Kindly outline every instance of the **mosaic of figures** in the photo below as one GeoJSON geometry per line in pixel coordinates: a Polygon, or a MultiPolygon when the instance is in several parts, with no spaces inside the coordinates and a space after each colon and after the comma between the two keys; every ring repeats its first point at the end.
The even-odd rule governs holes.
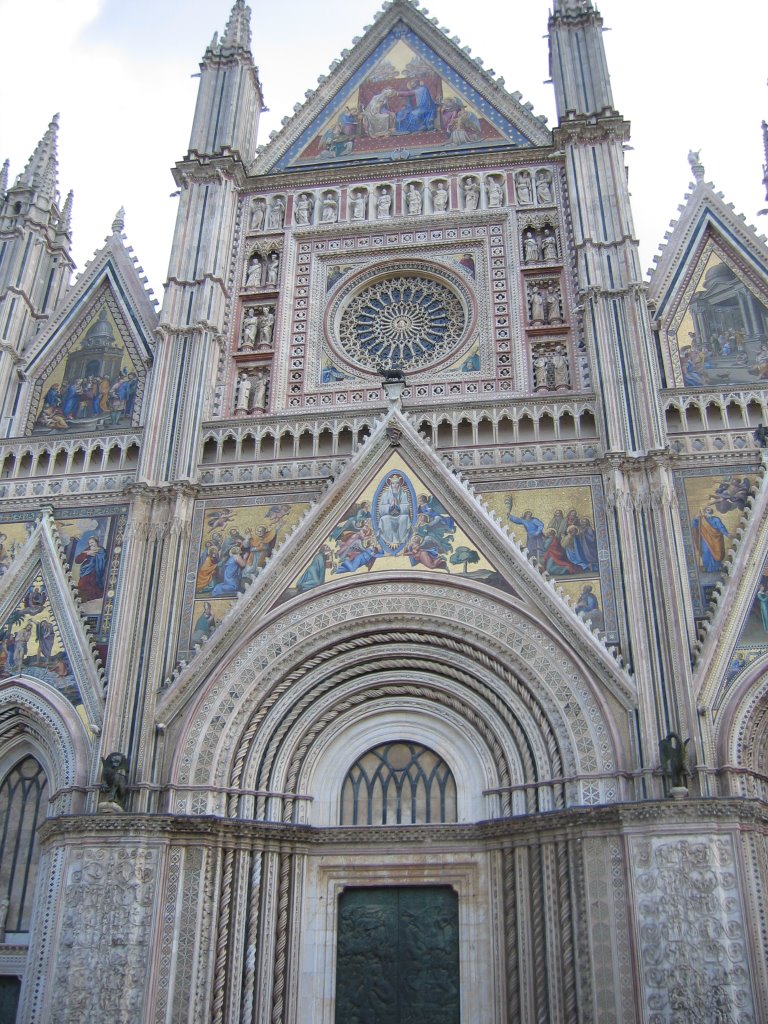
{"type": "Polygon", "coordinates": [[[510,528],[519,542],[548,574],[557,579],[559,589],[569,598],[576,611],[591,621],[593,627],[605,631],[609,639],[615,640],[617,628],[613,586],[608,553],[608,540],[601,494],[598,483],[589,480],[572,482],[558,481],[556,486],[540,486],[534,481],[522,489],[481,493],[482,498],[510,528]]]}
{"type": "Polygon", "coordinates": [[[222,501],[201,503],[196,510],[193,528],[193,561],[189,566],[185,596],[185,608],[192,609],[185,630],[191,646],[204,642],[211,636],[233,602],[260,573],[273,553],[285,537],[296,525],[309,507],[307,502],[282,503],[278,501],[255,504],[253,499],[246,504],[227,503],[222,501]]]}
{"type": "Polygon", "coordinates": [[[394,456],[345,512],[309,563],[296,578],[285,597],[305,593],[335,579],[352,575],[367,576],[370,572],[411,570],[453,574],[482,581],[509,590],[504,580],[460,527],[452,515],[398,456],[394,456]]]}
{"type": "Polygon", "coordinates": [[[44,379],[32,427],[32,434],[52,434],[73,431],[86,431],[135,424],[141,380],[138,370],[120,335],[111,311],[105,305],[93,319],[79,343],[73,346],[44,379]]]}
{"type": "Polygon", "coordinates": [[[676,316],[670,336],[677,343],[683,384],[692,387],[708,387],[733,383],[758,383],[768,381],[768,309],[747,284],[713,251],[704,261],[696,283],[683,310],[676,316]]]}
{"type": "Polygon", "coordinates": [[[756,489],[756,479],[749,468],[741,467],[733,470],[727,475],[712,475],[710,471],[695,471],[676,477],[676,486],[684,527],[684,540],[694,612],[699,617],[704,614],[712,596],[712,591],[721,578],[724,562],[731,548],[749,496],[756,489]]]}
{"type": "MultiPolygon", "coordinates": [[[[514,191],[509,187],[506,175],[500,171],[454,178],[409,178],[399,182],[352,185],[344,192],[331,188],[323,190],[304,190],[293,195],[290,220],[286,221],[287,199],[286,195],[258,196],[251,199],[248,216],[248,233],[283,231],[283,227],[294,225],[299,227],[346,222],[382,221],[397,216],[415,216],[498,209],[516,201],[518,206],[554,206],[552,170],[546,168],[517,172],[514,191]]],[[[553,223],[549,221],[539,230],[531,224],[526,233],[525,262],[548,262],[558,259],[558,248],[553,223]]],[[[277,284],[279,261],[277,251],[254,251],[246,264],[245,286],[249,289],[277,284]]]]}
{"type": "Polygon", "coordinates": [[[278,171],[288,166],[303,166],[364,160],[391,159],[395,154],[415,156],[425,152],[531,144],[525,136],[476,92],[417,36],[403,26],[398,26],[382,43],[286,154],[274,166],[278,171]]]}
{"type": "MultiPolygon", "coordinates": [[[[118,580],[127,512],[125,508],[113,506],[86,510],[77,509],[54,514],[56,527],[63,547],[64,556],[80,598],[80,612],[87,619],[103,664],[107,664],[108,647],[118,580]]],[[[21,513],[0,523],[0,577],[6,572],[11,562],[34,529],[33,513],[21,513]]]]}
{"type": "Polygon", "coordinates": [[[53,686],[79,708],[84,704],[54,617],[42,575],[38,574],[14,609],[6,617],[0,631],[0,678],[21,674],[37,678],[53,686]]]}
{"type": "Polygon", "coordinates": [[[764,656],[768,650],[768,557],[763,563],[748,615],[740,633],[728,673],[728,680],[731,681],[758,658],[764,656]]]}

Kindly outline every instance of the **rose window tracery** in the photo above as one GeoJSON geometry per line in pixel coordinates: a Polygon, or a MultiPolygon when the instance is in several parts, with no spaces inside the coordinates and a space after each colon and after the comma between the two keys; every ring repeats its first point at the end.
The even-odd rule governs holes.
{"type": "Polygon", "coordinates": [[[380,367],[414,369],[429,365],[451,352],[462,338],[467,324],[466,312],[458,295],[445,284],[424,276],[414,274],[389,277],[371,283],[355,294],[345,307],[339,320],[338,340],[346,355],[365,368],[376,370],[380,367]]]}

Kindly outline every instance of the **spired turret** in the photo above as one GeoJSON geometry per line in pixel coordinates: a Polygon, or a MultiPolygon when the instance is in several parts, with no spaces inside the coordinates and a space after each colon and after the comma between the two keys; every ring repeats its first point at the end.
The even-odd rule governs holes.
{"type": "Polygon", "coordinates": [[[221,39],[216,34],[204,55],[200,68],[200,86],[190,139],[188,158],[231,155],[247,164],[254,155],[260,113],[263,109],[263,98],[257,70],[253,62],[251,50],[250,10],[242,0],[236,1],[221,39]]]}
{"type": "Polygon", "coordinates": [[[4,164],[0,187],[0,395],[7,395],[12,373],[23,352],[55,309],[68,285],[74,265],[71,255],[71,225],[73,198],[71,191],[62,208],[59,199],[57,149],[58,115],[55,115],[16,181],[8,187],[8,163],[4,164]]]}
{"type": "Polygon", "coordinates": [[[604,47],[602,41],[603,19],[590,0],[555,0],[549,22],[550,54],[550,74],[554,84],[557,114],[560,120],[573,116],[594,115],[613,111],[613,99],[604,47]]]}

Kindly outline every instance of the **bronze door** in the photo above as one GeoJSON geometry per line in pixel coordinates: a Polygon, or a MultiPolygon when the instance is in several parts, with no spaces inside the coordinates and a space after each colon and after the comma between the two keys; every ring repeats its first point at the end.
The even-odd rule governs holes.
{"type": "Polygon", "coordinates": [[[340,897],[338,933],[335,1024],[460,1024],[458,920],[458,895],[449,887],[348,888],[340,897]]]}

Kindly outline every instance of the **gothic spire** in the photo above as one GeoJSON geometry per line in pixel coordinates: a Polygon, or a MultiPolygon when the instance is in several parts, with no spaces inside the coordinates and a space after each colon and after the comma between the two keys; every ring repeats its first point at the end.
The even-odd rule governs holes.
{"type": "Polygon", "coordinates": [[[250,8],[246,6],[244,0],[235,0],[229,19],[221,39],[221,47],[250,50],[251,44],[250,15],[250,8]]]}
{"type": "Polygon", "coordinates": [[[763,166],[763,181],[766,191],[766,199],[768,202],[768,123],[764,120],[761,125],[762,129],[763,141],[765,158],[765,162],[763,166]]]}
{"type": "Polygon", "coordinates": [[[0,196],[4,196],[8,189],[9,171],[9,160],[6,159],[0,171],[0,196]]]}
{"type": "Polygon", "coordinates": [[[120,234],[124,231],[125,225],[125,209],[121,205],[121,207],[116,214],[112,224],[112,234],[120,234]]]}
{"type": "Polygon", "coordinates": [[[39,190],[42,196],[52,201],[56,198],[58,170],[57,157],[57,141],[59,118],[58,112],[53,117],[40,141],[36,147],[17,182],[39,190]]]}

